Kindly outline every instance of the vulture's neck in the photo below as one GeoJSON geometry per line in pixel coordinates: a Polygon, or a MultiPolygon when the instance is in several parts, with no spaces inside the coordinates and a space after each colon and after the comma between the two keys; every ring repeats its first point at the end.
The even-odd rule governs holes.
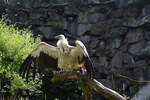
{"type": "Polygon", "coordinates": [[[68,53],[69,51],[69,47],[70,47],[68,42],[66,38],[64,38],[60,39],[57,43],[57,47],[61,50],[62,53],[68,53]]]}

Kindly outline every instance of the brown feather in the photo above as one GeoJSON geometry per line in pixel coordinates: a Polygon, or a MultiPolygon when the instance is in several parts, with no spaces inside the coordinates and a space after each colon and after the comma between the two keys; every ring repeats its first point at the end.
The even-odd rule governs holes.
{"type": "Polygon", "coordinates": [[[87,72],[88,76],[92,79],[94,78],[94,71],[93,64],[90,58],[89,57],[85,57],[84,60],[84,66],[87,72]]]}
{"type": "Polygon", "coordinates": [[[19,72],[22,77],[24,77],[28,68],[28,66],[29,68],[32,62],[33,56],[32,58],[30,54],[24,61],[20,67],[20,68],[19,72]]]}
{"type": "Polygon", "coordinates": [[[39,71],[42,71],[46,68],[53,70],[58,70],[57,64],[57,62],[58,64],[57,59],[55,59],[49,56],[44,53],[41,52],[39,58],[37,60],[37,65],[38,63],[37,67],[39,68],[39,71]]]}
{"type": "MultiPolygon", "coordinates": [[[[31,68],[31,66],[36,67],[37,68],[39,73],[42,73],[46,68],[52,70],[58,70],[57,63],[57,59],[55,59],[49,56],[44,53],[41,52],[39,57],[35,58],[34,58],[30,55],[26,58],[20,68],[19,72],[22,77],[24,77],[28,78],[29,72],[31,68]]],[[[34,78],[36,73],[36,72],[34,72],[33,75],[34,78]]]]}

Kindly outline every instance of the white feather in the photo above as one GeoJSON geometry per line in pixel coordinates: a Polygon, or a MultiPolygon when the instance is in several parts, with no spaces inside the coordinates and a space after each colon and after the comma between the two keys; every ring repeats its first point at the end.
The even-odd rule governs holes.
{"type": "Polygon", "coordinates": [[[79,47],[82,52],[80,53],[82,53],[86,56],[89,56],[85,46],[81,41],[77,40],[75,42],[78,47],[79,47]]]}
{"type": "Polygon", "coordinates": [[[33,51],[31,56],[35,57],[39,57],[41,52],[45,53],[46,54],[55,58],[59,57],[58,56],[58,51],[57,47],[55,47],[44,42],[41,42],[34,51],[33,51]]]}

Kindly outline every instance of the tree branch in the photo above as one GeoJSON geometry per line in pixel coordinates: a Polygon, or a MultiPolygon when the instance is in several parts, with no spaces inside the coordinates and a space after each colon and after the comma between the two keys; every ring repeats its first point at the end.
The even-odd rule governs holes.
{"type": "MultiPolygon", "coordinates": [[[[80,72],[76,71],[65,71],[61,72],[54,72],[54,75],[51,81],[54,83],[56,83],[62,80],[80,80],[85,83],[84,87],[80,87],[84,90],[82,91],[86,94],[90,94],[89,93],[91,94],[92,89],[93,90],[102,95],[106,98],[110,100],[126,100],[126,98],[125,98],[115,91],[106,87],[96,80],[94,79],[90,79],[86,76],[81,74],[80,72]]],[[[85,95],[85,100],[93,100],[91,99],[86,98],[87,96],[85,95]]],[[[89,97],[91,98],[91,96],[89,97]]]]}

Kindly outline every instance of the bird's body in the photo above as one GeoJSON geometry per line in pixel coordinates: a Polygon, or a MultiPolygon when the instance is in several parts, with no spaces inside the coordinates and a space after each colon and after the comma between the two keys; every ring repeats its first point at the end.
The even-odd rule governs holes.
{"type": "Polygon", "coordinates": [[[58,67],[62,70],[66,70],[79,69],[82,67],[82,64],[79,64],[78,60],[78,56],[75,56],[75,52],[73,51],[75,47],[71,46],[66,47],[68,48],[68,49],[67,53],[60,52],[59,55],[58,63],[58,67]]]}
{"type": "Polygon", "coordinates": [[[80,68],[76,58],[77,57],[73,56],[75,54],[72,54],[72,50],[74,47],[69,45],[68,41],[67,40],[64,36],[65,35],[60,35],[55,37],[58,39],[59,39],[57,43],[58,51],[60,51],[58,54],[58,59],[59,57],[58,62],[58,67],[62,70],[66,70],[79,69],[80,68]]]}
{"type": "Polygon", "coordinates": [[[58,67],[62,70],[66,70],[79,69],[79,64],[78,66],[77,59],[73,56],[69,54],[71,53],[67,53],[67,55],[63,53],[60,54],[60,59],[58,59],[58,67]]]}
{"type": "Polygon", "coordinates": [[[76,42],[76,46],[70,46],[67,40],[63,35],[58,35],[60,36],[55,37],[59,39],[57,43],[57,47],[50,45],[44,42],[41,42],[35,50],[31,53],[30,57],[28,57],[22,65],[20,71],[25,74],[25,70],[23,70],[27,67],[28,68],[32,63],[36,64],[35,66],[39,67],[39,69],[41,68],[40,72],[42,70],[42,66],[46,66],[51,68],[51,69],[55,68],[59,68],[61,70],[77,70],[82,68],[86,69],[86,71],[90,78],[94,77],[93,76],[93,68],[92,63],[87,52],[85,47],[83,43],[82,42],[77,40],[76,42]],[[45,55],[49,55],[46,57],[49,59],[42,60],[44,59],[43,54],[45,55]],[[44,65],[47,60],[49,60],[49,64],[48,62],[49,65],[44,65]],[[50,63],[54,63],[53,65],[51,64],[50,63]],[[35,59],[37,60],[32,60],[35,59]]]}

